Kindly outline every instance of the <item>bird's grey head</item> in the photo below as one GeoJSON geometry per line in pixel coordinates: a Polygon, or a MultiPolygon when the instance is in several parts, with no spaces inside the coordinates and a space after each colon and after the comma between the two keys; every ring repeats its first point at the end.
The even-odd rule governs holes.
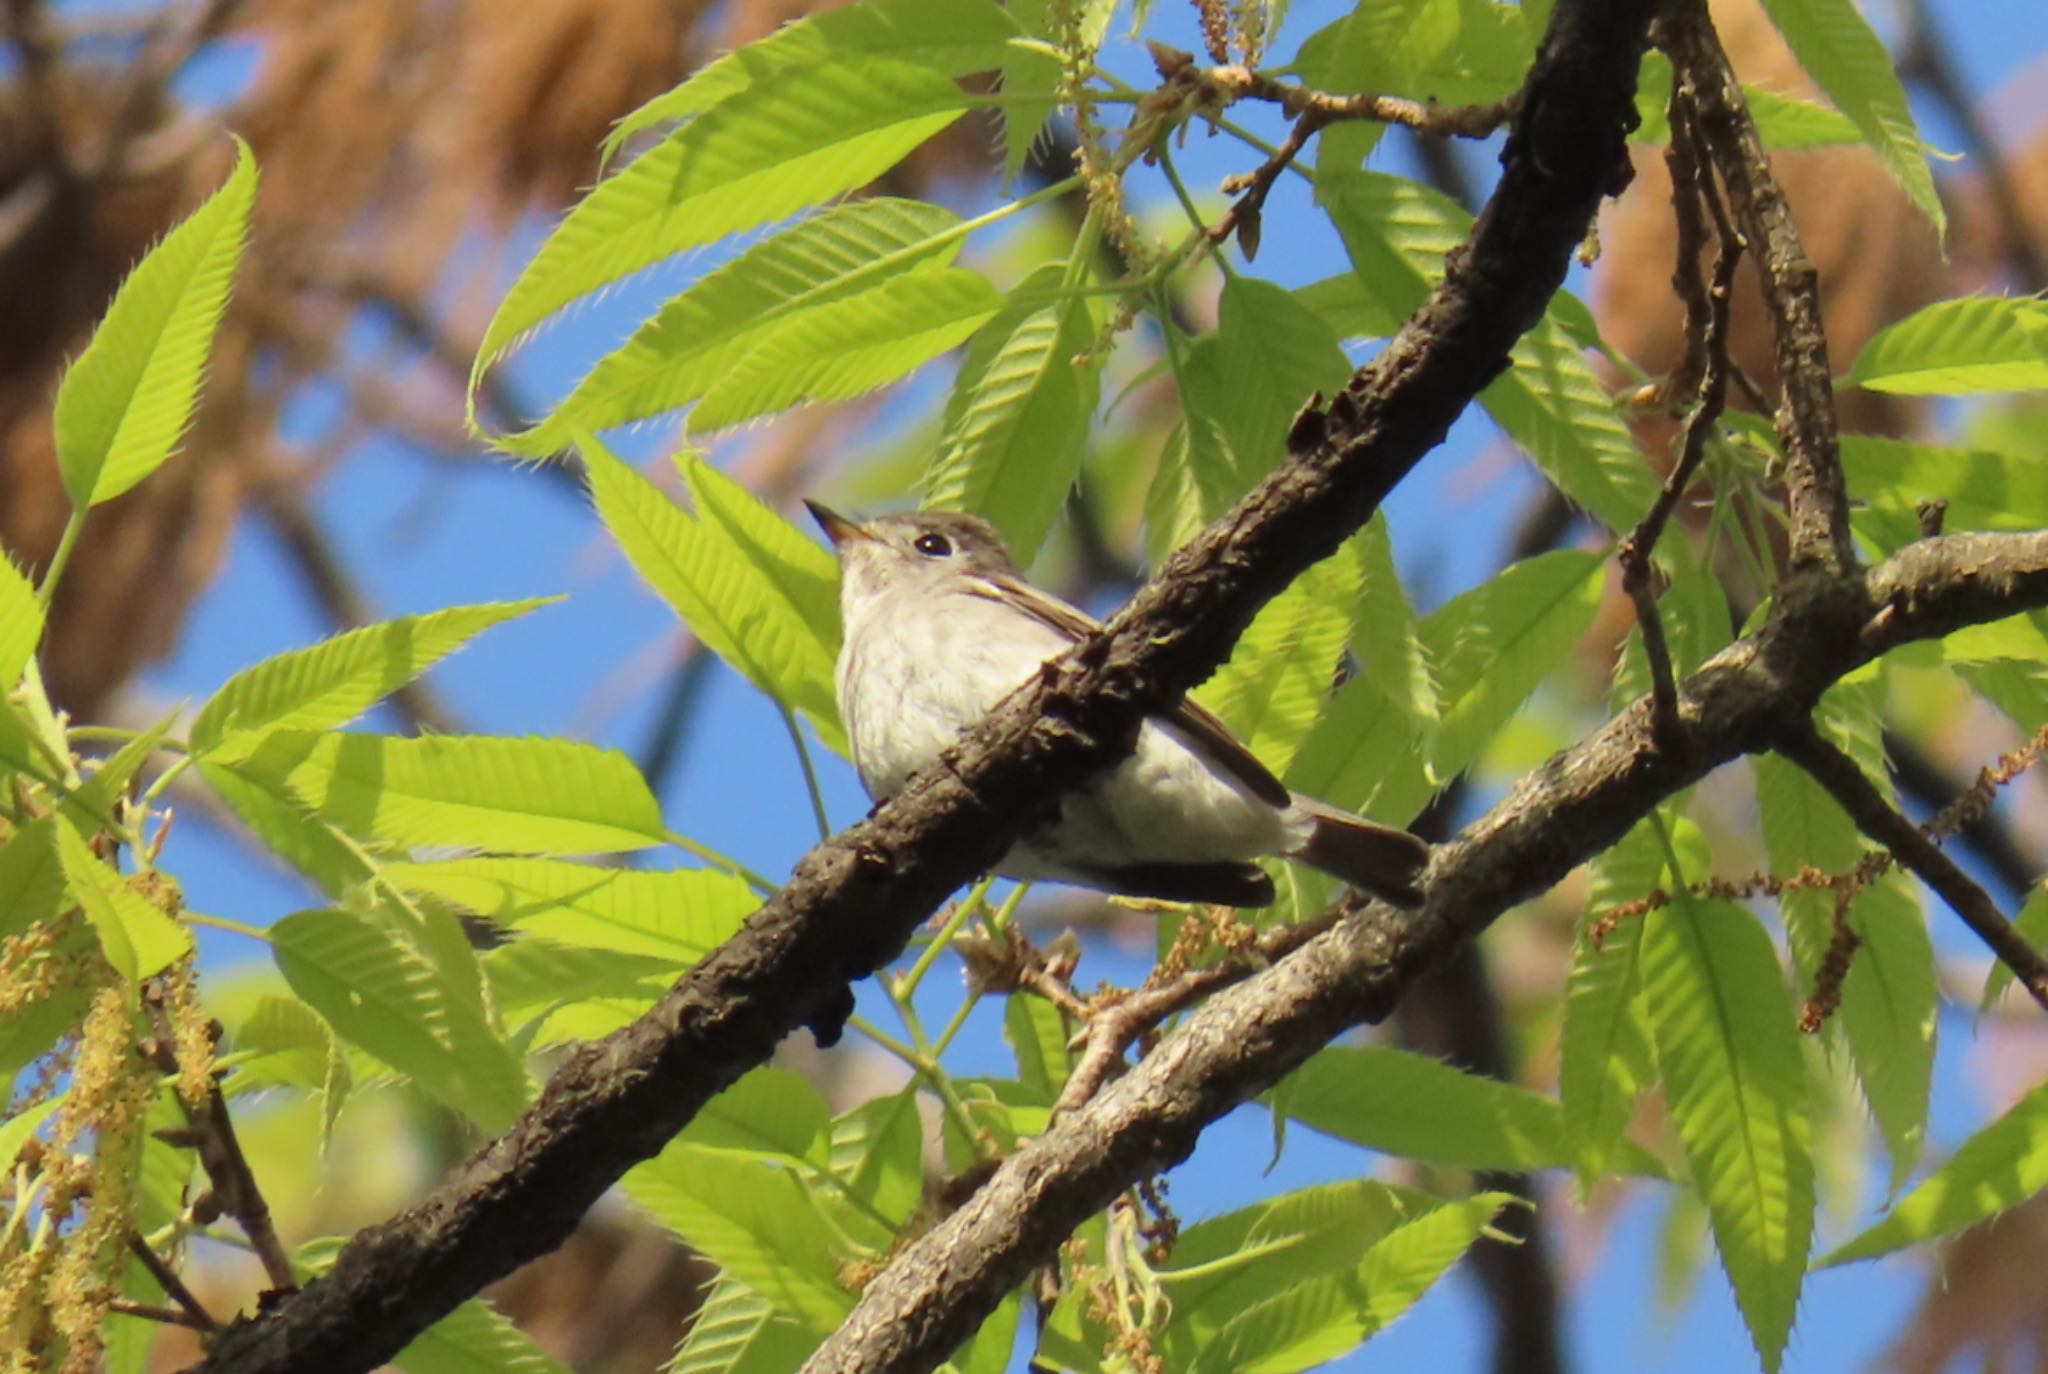
{"type": "Polygon", "coordinates": [[[1016,566],[995,527],[979,517],[959,512],[925,511],[882,516],[866,522],[854,522],[817,503],[805,501],[808,508],[833,544],[843,572],[842,600],[848,604],[883,591],[936,584],[965,571],[1017,574],[1016,566]]]}

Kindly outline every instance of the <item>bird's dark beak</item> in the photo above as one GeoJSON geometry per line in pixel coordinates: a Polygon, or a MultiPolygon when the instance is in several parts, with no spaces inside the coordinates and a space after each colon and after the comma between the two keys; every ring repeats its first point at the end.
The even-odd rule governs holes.
{"type": "Polygon", "coordinates": [[[872,540],[873,536],[859,524],[842,516],[820,503],[806,499],[803,503],[835,548],[843,548],[853,543],[872,540]]]}

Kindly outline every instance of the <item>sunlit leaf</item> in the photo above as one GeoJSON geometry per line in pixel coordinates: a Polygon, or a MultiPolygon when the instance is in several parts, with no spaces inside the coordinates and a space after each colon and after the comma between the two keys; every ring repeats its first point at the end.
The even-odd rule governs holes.
{"type": "Polygon", "coordinates": [[[57,916],[64,893],[65,877],[56,846],[58,818],[46,816],[16,828],[0,849],[0,939],[18,935],[35,923],[51,921],[57,916]]]}
{"type": "Polygon", "coordinates": [[[738,877],[710,870],[648,870],[593,866],[546,859],[474,857],[429,863],[393,863],[382,869],[386,880],[408,891],[431,894],[506,927],[556,942],[663,959],[678,972],[730,936],[759,904],[759,897],[738,877]]]}
{"type": "Polygon", "coordinates": [[[1285,771],[1330,694],[1350,629],[1349,611],[1362,599],[1362,568],[1353,551],[1347,549],[1315,566],[1263,607],[1234,647],[1231,659],[1195,693],[1201,702],[1217,712],[1275,775],[1285,771]]]}
{"type": "Polygon", "coordinates": [[[915,1087],[879,1097],[834,1118],[829,1128],[830,1168],[858,1198],[894,1225],[905,1222],[924,1199],[923,1126],[915,1087]]]}
{"type": "Polygon", "coordinates": [[[637,768],[622,753],[567,739],[466,736],[394,737],[363,733],[320,733],[280,730],[271,733],[240,768],[281,782],[312,811],[352,833],[402,845],[450,845],[539,854],[576,854],[631,850],[661,843],[666,835],[659,808],[637,768]]]}
{"type": "Polygon", "coordinates": [[[689,1331],[668,1369],[668,1374],[794,1374],[818,1344],[818,1337],[790,1320],[777,1316],[773,1304],[728,1274],[721,1274],[693,1318],[689,1331]]]}
{"type": "Polygon", "coordinates": [[[588,193],[549,237],[503,299],[484,335],[471,384],[523,334],[581,297],[674,254],[771,221],[867,183],[963,114],[969,99],[953,80],[928,68],[878,58],[849,56],[822,65],[773,71],[679,128],[588,193]]]}
{"type": "Polygon", "coordinates": [[[638,328],[629,341],[600,361],[549,415],[528,430],[492,439],[498,448],[529,457],[547,457],[567,448],[580,431],[595,432],[672,413],[701,398],[734,363],[783,322],[816,307],[874,287],[902,273],[946,266],[960,250],[959,217],[937,205],[892,198],[875,198],[832,207],[756,244],[686,289],[638,328]]]}
{"type": "MultiPolygon", "coordinates": [[[[1914,891],[1899,878],[1886,878],[1868,886],[1849,908],[1848,919],[1861,941],[1841,990],[1841,1017],[1857,1076],[1891,1155],[1891,1189],[1896,1190],[1912,1172],[1923,1146],[1933,1077],[1939,995],[1934,951],[1914,891]]],[[[1768,754],[1755,760],[1760,821],[1773,872],[1789,877],[1810,868],[1827,873],[1849,873],[1867,852],[1856,825],[1825,790],[1794,765],[1768,754]]],[[[1884,779],[1881,702],[1851,686],[1831,692],[1816,715],[1819,723],[1861,762],[1869,776],[1884,779]]],[[[1830,890],[1786,893],[1780,905],[1803,978],[1812,978],[1834,936],[1835,896],[1830,890]]]]}
{"type": "Polygon", "coordinates": [[[34,586],[5,553],[0,550],[0,690],[10,691],[20,678],[42,637],[44,614],[34,586]]]}
{"type": "Polygon", "coordinates": [[[1968,298],[1939,302],[1879,331],[1864,346],[1844,382],[1873,390],[1903,394],[1959,395],[2048,388],[2048,302],[2031,298],[1968,298]]]}
{"type": "Polygon", "coordinates": [[[1642,1005],[1642,918],[1605,921],[1617,907],[1665,885],[1665,856],[1649,823],[1644,822],[1593,861],[1586,913],[1575,938],[1564,1002],[1560,1050],[1559,1089],[1566,1139],[1583,1191],[1605,1177],[1639,1097],[1655,1082],[1646,1008],[1642,1005]]]}
{"type": "Polygon", "coordinates": [[[604,156],[611,157],[637,135],[656,126],[696,116],[769,77],[851,58],[886,58],[956,77],[1002,67],[1013,50],[1007,41],[1021,32],[1009,11],[989,0],[865,0],[859,3],[807,15],[754,42],[703,65],[678,86],[642,104],[619,121],[603,142],[604,156]]]}
{"type": "MultiPolygon", "coordinates": [[[[456,607],[423,615],[409,616],[349,631],[311,646],[283,653],[235,674],[203,705],[190,730],[194,752],[219,752],[232,736],[243,753],[263,734],[276,729],[317,730],[345,724],[486,629],[555,601],[552,597],[515,602],[456,607]]],[[[236,749],[222,751],[231,758],[236,749]]]]}
{"type": "MultiPolygon", "coordinates": [[[[844,751],[832,681],[838,636],[824,642],[810,611],[797,615],[793,599],[762,576],[742,548],[710,522],[687,514],[650,482],[593,441],[582,446],[592,494],[600,516],[631,564],[704,644],[765,693],[807,715],[830,746],[844,751]]],[[[823,569],[831,557],[819,548],[812,564],[784,563],[791,576],[811,577],[804,567],[823,569]]]]}
{"type": "Polygon", "coordinates": [[[1998,1119],[1963,1143],[1944,1165],[1899,1201],[1885,1219],[1821,1259],[1818,1268],[1874,1257],[1982,1222],[2048,1189],[2048,1084],[2041,1084],[2025,1095],[1998,1119]]]}
{"type": "Polygon", "coordinates": [[[0,1122],[0,1168],[11,1174],[16,1158],[48,1117],[63,1104],[64,1098],[59,1093],[0,1122]]]}
{"type": "Polygon", "coordinates": [[[390,1360],[393,1365],[409,1374],[567,1374],[567,1368],[544,1353],[524,1331],[480,1299],[470,1299],[429,1327],[390,1360]]]}
{"type": "MultiPolygon", "coordinates": [[[[638,1205],[722,1269],[769,1300],[776,1312],[799,1323],[817,1337],[833,1330],[851,1309],[855,1298],[838,1282],[840,1264],[857,1256],[840,1251],[836,1230],[799,1174],[766,1158],[727,1153],[678,1141],[625,1175],[624,1190],[638,1205]]],[[[887,1245],[887,1231],[876,1221],[876,1238],[887,1245]]]]}
{"type": "Polygon", "coordinates": [[[947,410],[945,429],[924,481],[926,506],[973,511],[997,524],[1021,565],[1028,566],[1063,505],[1079,470],[1084,444],[1100,392],[1100,360],[1077,361],[1094,340],[1097,319],[1086,298],[1042,299],[1062,284],[1065,264],[1049,264],[1036,270],[1014,289],[1001,310],[976,333],[965,354],[947,410]]]}
{"type": "MultiPolygon", "coordinates": [[[[1511,367],[1488,385],[1479,398],[1490,414],[1563,493],[1617,531],[1632,528],[1654,499],[1659,485],[1583,353],[1583,345],[1561,306],[1554,303],[1545,317],[1514,346],[1511,367]]],[[[1466,239],[1472,222],[1470,214],[1439,192],[1407,179],[1379,173],[1326,171],[1319,180],[1319,194],[1343,238],[1359,283],[1385,313],[1404,318],[1417,308],[1442,272],[1446,255],[1466,239]]]]}
{"type": "Polygon", "coordinates": [[[1764,0],[1764,7],[1809,76],[1835,106],[1857,127],[1884,167],[1941,236],[1946,234],[1946,218],[1911,109],[1892,56],[1852,0],[1764,0]]]}
{"type": "Polygon", "coordinates": [[[124,493],[163,463],[181,440],[191,419],[207,360],[242,252],[258,180],[254,158],[238,138],[236,164],[223,186],[152,249],[125,280],[83,354],[67,369],[55,403],[54,434],[64,485],[76,507],[93,506],[124,493]]]}
{"type": "Polygon", "coordinates": [[[897,380],[962,342],[997,311],[1001,297],[981,273],[960,267],[936,267],[886,279],[868,289],[819,305],[759,332],[742,354],[728,360],[689,417],[692,431],[707,432],[797,405],[849,399],[897,380]]]}
{"type": "Polygon", "coordinates": [[[1727,901],[1682,898],[1646,917],[1642,948],[1646,998],[1670,1112],[1711,1217],[1716,1245],[1763,1366],[1776,1371],[1791,1327],[1811,1242],[1815,1201],[1807,1084],[1790,1001],[1771,942],[1753,914],[1727,901]]]}
{"type": "MultiPolygon", "coordinates": [[[[1381,1152],[1452,1167],[1532,1171],[1570,1164],[1563,1114],[1558,1102],[1517,1086],[1465,1072],[1449,1064],[1408,1051],[1378,1046],[1361,1048],[1333,1047],[1319,1052],[1285,1081],[1282,1100],[1292,1118],[1326,1133],[1381,1152]]],[[[1656,1162],[1640,1150],[1629,1150],[1621,1166],[1632,1172],[1659,1172],[1656,1162]]]]}
{"type": "Polygon", "coordinates": [[[271,926],[272,953],[287,983],[343,1038],[414,1081],[439,1100],[468,1113],[487,1130],[502,1130],[525,1105],[530,1086],[516,1058],[443,983],[431,962],[368,923],[336,910],[314,910],[289,915],[271,926]]]}
{"type": "Polygon", "coordinates": [[[92,923],[109,962],[132,984],[150,977],[192,951],[191,932],[131,886],[126,877],[98,857],[78,830],[67,822],[55,826],[56,852],[72,893],[92,923]]]}

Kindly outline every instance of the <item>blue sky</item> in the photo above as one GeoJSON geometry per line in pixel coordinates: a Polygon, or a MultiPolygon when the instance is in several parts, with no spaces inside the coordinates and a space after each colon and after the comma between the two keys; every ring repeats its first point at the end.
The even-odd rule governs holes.
{"type": "MultiPolygon", "coordinates": [[[[673,619],[615,557],[586,510],[541,474],[484,460],[457,468],[379,441],[360,450],[317,491],[318,509],[381,615],[469,602],[563,593],[570,601],[494,631],[436,672],[434,684],[472,729],[496,733],[575,732],[637,753],[649,732],[673,619]]],[[[683,761],[662,797],[673,826],[769,875],[785,872],[814,836],[796,767],[775,712],[730,672],[715,672],[683,761]]],[[[1567,1270],[1571,1363],[1586,1373],[1747,1369],[1754,1359],[1719,1272],[1711,1266],[1682,1312],[1660,1317],[1654,1295],[1657,1196],[1646,1192],[1628,1203],[1590,1270],[1567,1270]]],[[[1521,468],[1487,460],[1496,436],[1484,417],[1469,417],[1388,507],[1403,568],[1425,597],[1436,601],[1484,577],[1533,479],[1521,468]]],[[[165,700],[200,700],[233,670],[314,638],[324,627],[270,536],[258,522],[243,523],[222,575],[196,608],[175,656],[147,674],[146,690],[165,700]]],[[[1270,1153],[1269,1122],[1254,1108],[1221,1123],[1174,1178],[1174,1200],[1185,1217],[1206,1215],[1288,1186],[1353,1175],[1376,1162],[1298,1130],[1270,1178],[1243,1166],[1270,1153]]],[[[1796,1371],[1859,1370],[1890,1342],[1921,1286],[1917,1271],[1894,1263],[1823,1274],[1810,1282],[1786,1367],[1796,1371]]],[[[314,900],[306,889],[190,819],[178,827],[167,859],[196,909],[262,925],[314,900]]],[[[1481,1369],[1489,1331],[1470,1282],[1456,1276],[1341,1368],[1481,1369]]],[[[1994,89],[2043,52],[2038,11],[2029,5],[1977,0],[1936,6],[1944,29],[1977,90],[1994,89]]],[[[1292,285],[1345,268],[1333,235],[1296,232],[1289,187],[1269,207],[1259,271],[1292,285]]],[[[577,317],[522,364],[521,380],[558,395],[576,359],[587,362],[641,302],[627,294],[616,306],[577,317]]],[[[1960,1138],[1984,1111],[1958,1067],[1969,1023],[1948,1017],[1933,1137],[1937,1149],[1960,1138]]],[[[1181,163],[1192,186],[1206,189],[1245,165],[1228,142],[1194,137],[1181,163]]],[[[825,758],[826,800],[836,824],[855,820],[868,806],[850,769],[825,758]]],[[[1083,976],[1135,982],[1145,966],[1130,950],[1090,948],[1083,976]]],[[[996,1013],[984,1008],[960,1066],[997,1067],[996,1013]]],[[[215,96],[248,68],[245,52],[194,73],[190,88],[215,96]]],[[[1199,47],[1182,6],[1153,6],[1172,43],[1199,47]]],[[[1289,44],[1319,25],[1335,7],[1297,4],[1284,35],[1289,44]]],[[[259,954],[244,943],[209,932],[205,952],[215,966],[259,954]]],[[[939,975],[926,983],[935,1010],[959,995],[953,979],[939,975]]],[[[322,398],[308,397],[295,421],[309,435],[322,423],[322,398]]],[[[1950,128],[1929,118],[1927,134],[1940,146],[1961,146],[1950,128]]],[[[374,325],[364,328],[365,352],[378,342],[374,325]]],[[[863,1006],[886,1023],[885,1007],[863,1006]]]]}

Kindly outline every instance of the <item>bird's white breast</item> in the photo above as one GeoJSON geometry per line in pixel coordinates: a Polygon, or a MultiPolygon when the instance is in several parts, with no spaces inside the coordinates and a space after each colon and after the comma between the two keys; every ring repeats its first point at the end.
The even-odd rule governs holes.
{"type": "MultiPolygon", "coordinates": [[[[872,796],[886,799],[975,725],[1049,659],[1068,648],[1066,637],[1025,613],[1008,611],[981,597],[914,587],[888,588],[852,609],[836,674],[839,702],[858,770],[872,796]]],[[[1112,865],[1138,860],[1212,862],[1283,852],[1294,845],[1292,814],[1268,805],[1192,749],[1180,732],[1156,720],[1143,726],[1133,755],[1099,780],[1066,797],[1055,829],[1026,838],[1001,868],[1013,877],[1071,877],[1057,855],[1112,865]]]]}

